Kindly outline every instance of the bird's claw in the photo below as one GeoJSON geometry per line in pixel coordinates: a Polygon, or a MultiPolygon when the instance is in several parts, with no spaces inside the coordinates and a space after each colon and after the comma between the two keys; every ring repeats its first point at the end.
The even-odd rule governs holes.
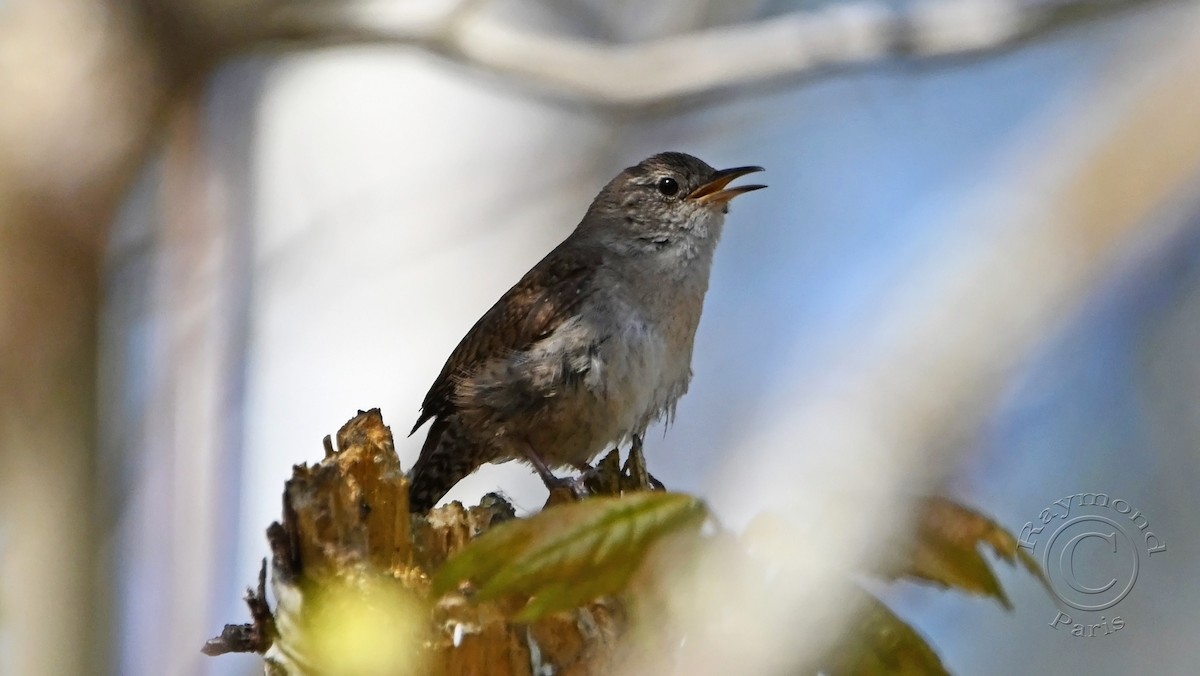
{"type": "Polygon", "coordinates": [[[585,475],[562,477],[551,475],[542,477],[543,481],[550,493],[547,505],[579,501],[591,495],[591,490],[587,489],[585,475]]]}

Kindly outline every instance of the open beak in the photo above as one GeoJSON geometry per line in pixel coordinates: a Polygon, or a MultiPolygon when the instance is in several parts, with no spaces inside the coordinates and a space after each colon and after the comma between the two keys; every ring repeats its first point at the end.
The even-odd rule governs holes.
{"type": "Polygon", "coordinates": [[[729,183],[742,176],[765,170],[757,165],[718,170],[708,182],[700,186],[687,195],[687,199],[693,199],[702,204],[712,203],[726,204],[736,196],[752,191],[761,189],[768,186],[756,184],[726,188],[729,183]]]}

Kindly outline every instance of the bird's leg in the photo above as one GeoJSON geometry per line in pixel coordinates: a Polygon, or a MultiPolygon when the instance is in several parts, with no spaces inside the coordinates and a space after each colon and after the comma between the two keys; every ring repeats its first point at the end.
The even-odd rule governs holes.
{"type": "Polygon", "coordinates": [[[519,443],[519,449],[526,460],[530,462],[548,487],[562,480],[554,475],[547,465],[535,451],[527,443],[519,443]]]}
{"type": "Polygon", "coordinates": [[[582,474],[586,474],[595,470],[595,469],[590,463],[579,461],[571,461],[569,464],[575,469],[582,474]]]}
{"type": "Polygon", "coordinates": [[[547,489],[553,493],[557,489],[564,488],[570,491],[575,497],[586,497],[587,491],[583,484],[582,477],[558,477],[552,472],[544,461],[528,443],[519,443],[518,447],[522,454],[534,467],[547,489]]]}
{"type": "Polygon", "coordinates": [[[580,474],[572,479],[591,494],[594,490],[586,488],[587,484],[600,474],[600,465],[592,466],[590,463],[581,461],[572,461],[569,464],[580,474]]]}

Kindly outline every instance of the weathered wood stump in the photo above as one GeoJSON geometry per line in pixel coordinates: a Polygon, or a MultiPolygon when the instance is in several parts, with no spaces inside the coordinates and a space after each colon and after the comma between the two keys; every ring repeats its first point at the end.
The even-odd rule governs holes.
{"type": "MultiPolygon", "coordinates": [[[[352,417],[336,434],[336,447],[327,437],[325,459],[314,465],[298,464],[284,490],[282,519],[267,530],[271,550],[270,583],[277,603],[273,611],[266,600],[266,561],[256,588],[246,595],[253,622],[226,626],[222,634],[206,643],[204,653],[255,652],[263,655],[267,674],[372,673],[469,674],[521,675],[547,673],[574,675],[609,673],[617,641],[626,623],[618,601],[604,600],[527,624],[511,622],[514,609],[495,602],[474,603],[458,591],[431,599],[430,575],[447,559],[493,525],[516,518],[512,505],[494,493],[469,509],[454,501],[425,515],[409,514],[408,483],[400,466],[392,436],[377,408],[352,417]]],[[[593,490],[614,493],[646,477],[640,454],[623,472],[614,454],[603,462],[590,482],[593,490]]]]}

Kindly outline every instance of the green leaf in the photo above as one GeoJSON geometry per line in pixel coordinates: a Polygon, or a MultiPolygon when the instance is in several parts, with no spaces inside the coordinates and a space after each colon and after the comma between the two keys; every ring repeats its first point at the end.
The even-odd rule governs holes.
{"type": "Polygon", "coordinates": [[[824,657],[819,667],[810,671],[835,676],[844,674],[857,676],[910,675],[939,675],[948,673],[937,654],[923,636],[895,614],[883,603],[871,594],[855,586],[847,600],[860,608],[840,640],[824,657]]]}
{"type": "Polygon", "coordinates": [[[649,548],[668,534],[698,529],[709,513],[701,500],[684,494],[655,492],[630,494],[620,497],[587,499],[582,502],[551,507],[528,519],[504,523],[476,539],[441,567],[434,579],[434,591],[437,595],[458,587],[463,581],[471,580],[478,590],[476,599],[487,600],[505,597],[529,597],[529,601],[516,619],[529,622],[552,612],[578,607],[598,597],[620,592],[638,569],[649,548]]]}

